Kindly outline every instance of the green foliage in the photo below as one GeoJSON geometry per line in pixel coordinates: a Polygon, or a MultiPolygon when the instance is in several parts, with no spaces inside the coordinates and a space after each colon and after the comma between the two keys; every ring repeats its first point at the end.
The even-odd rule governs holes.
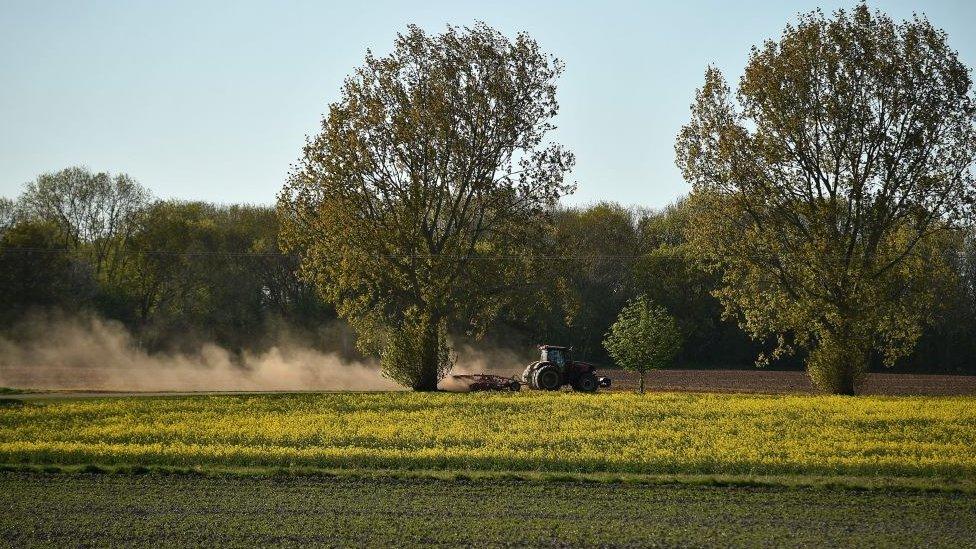
{"type": "Polygon", "coordinates": [[[56,224],[42,220],[21,220],[7,229],[0,237],[0,302],[4,303],[0,311],[0,322],[7,325],[20,319],[32,309],[42,307],[57,307],[70,311],[78,310],[91,300],[98,289],[90,265],[77,257],[63,253],[60,233],[56,224]]]}
{"type": "Polygon", "coordinates": [[[814,380],[825,390],[838,391],[854,386],[874,354],[889,366],[909,353],[939,307],[941,292],[956,276],[944,251],[958,220],[968,215],[976,195],[976,179],[971,168],[976,157],[976,111],[968,71],[947,44],[945,35],[920,16],[898,24],[862,5],[850,13],[840,10],[831,19],[816,11],[802,17],[797,27],[788,27],[781,38],[754,49],[734,100],[720,72],[710,67],[692,108],[692,121],[681,130],[676,146],[678,163],[693,188],[694,223],[688,229],[688,239],[696,254],[723,280],[717,295],[729,316],[737,318],[744,330],[757,339],[777,337],[780,343],[771,356],[775,358],[799,348],[814,351],[808,365],[814,380]]]}
{"type": "Polygon", "coordinates": [[[0,238],[11,227],[15,224],[17,215],[16,204],[12,199],[4,197],[0,197],[0,238]]]}
{"type": "Polygon", "coordinates": [[[631,269],[639,250],[639,236],[636,221],[637,213],[618,204],[604,202],[585,208],[569,208],[558,211],[555,216],[555,229],[550,254],[556,257],[551,262],[551,283],[555,286],[549,291],[558,301],[553,311],[559,317],[549,321],[563,329],[555,335],[558,340],[571,344],[580,356],[600,358],[602,353],[602,337],[631,294],[631,269]]]}
{"type": "Polygon", "coordinates": [[[385,345],[380,355],[381,367],[384,375],[402,385],[417,390],[425,390],[437,384],[452,368],[454,359],[448,343],[446,321],[442,320],[437,324],[428,315],[416,309],[406,311],[400,325],[388,329],[385,345]],[[433,381],[427,378],[433,376],[433,381]]]}
{"type": "Polygon", "coordinates": [[[620,313],[617,320],[610,328],[604,341],[605,346],[618,365],[641,373],[640,392],[644,393],[644,374],[647,369],[660,369],[670,365],[680,350],[682,344],[680,333],[673,317],[662,307],[656,306],[642,296],[627,304],[620,313]]]}
{"type": "Polygon", "coordinates": [[[721,286],[721,274],[704,269],[697,253],[685,239],[685,233],[690,224],[691,207],[687,201],[682,200],[659,212],[652,213],[641,219],[641,235],[644,252],[635,262],[631,274],[633,292],[667,309],[675,318],[685,343],[676,361],[683,365],[703,366],[721,364],[747,364],[753,361],[758,349],[734,322],[722,318],[722,306],[712,294],[721,286]]]}
{"type": "Polygon", "coordinates": [[[969,371],[975,371],[972,357],[976,356],[976,234],[971,227],[967,232],[946,239],[940,253],[951,266],[951,271],[958,274],[940,293],[942,305],[932,324],[923,334],[914,353],[899,363],[899,367],[908,371],[931,371],[936,368],[942,371],[959,373],[969,371]]]}
{"type": "MultiPolygon", "coordinates": [[[[502,308],[513,305],[533,273],[531,258],[549,224],[548,210],[572,187],[562,180],[574,162],[571,154],[545,140],[557,109],[555,82],[563,68],[524,33],[512,41],[482,23],[470,28],[449,27],[442,35],[428,35],[414,25],[396,39],[392,54],[379,59],[370,54],[343,87],[341,100],[331,105],[320,133],[307,143],[301,162],[289,178],[278,200],[285,249],[302,254],[301,274],[357,329],[362,349],[375,351],[374,335],[405,324],[408,310],[430,319],[434,326],[461,324],[471,335],[480,335],[502,308]]],[[[434,389],[434,361],[423,364],[425,389],[434,389]]],[[[437,354],[432,347],[424,355],[437,354]]]]}
{"type": "Polygon", "coordinates": [[[313,288],[296,277],[297,259],[281,253],[277,243],[277,218],[273,208],[254,206],[219,206],[196,202],[164,201],[118,204],[115,198],[129,194],[144,195],[130,178],[97,176],[77,168],[38,177],[19,200],[0,207],[0,299],[5,305],[0,312],[0,326],[11,327],[29,318],[59,317],[61,313],[95,313],[124,323],[149,350],[182,348],[193,349],[205,343],[216,343],[232,350],[258,349],[271,343],[285,330],[303,335],[311,346],[330,345],[350,357],[353,348],[340,344],[322,327],[335,319],[335,313],[314,294],[313,288]],[[105,213],[102,209],[132,209],[126,215],[105,213]],[[100,188],[112,199],[93,200],[100,188]]]}
{"type": "Polygon", "coordinates": [[[137,218],[151,200],[150,192],[127,174],[92,173],[84,167],[70,167],[54,173],[42,174],[27,185],[25,191],[18,201],[19,214],[27,219],[53,223],[57,226],[60,243],[90,265],[96,277],[108,284],[115,284],[128,256],[123,249],[137,226],[137,218]]]}
{"type": "Polygon", "coordinates": [[[865,341],[854,341],[841,339],[829,333],[824,335],[810,354],[808,361],[808,369],[813,385],[831,394],[854,395],[858,385],[863,379],[867,372],[868,354],[870,350],[865,341]]]}
{"type": "Polygon", "coordinates": [[[285,321],[294,329],[316,329],[324,322],[334,319],[335,314],[315,298],[312,288],[295,277],[297,259],[280,253],[277,242],[277,218],[273,208],[258,206],[219,206],[197,202],[165,201],[146,209],[139,227],[130,240],[131,257],[123,284],[127,302],[137,304],[137,309],[131,313],[142,332],[144,341],[152,347],[168,347],[181,343],[219,342],[233,349],[260,346],[265,336],[273,336],[277,323],[285,321]]]}

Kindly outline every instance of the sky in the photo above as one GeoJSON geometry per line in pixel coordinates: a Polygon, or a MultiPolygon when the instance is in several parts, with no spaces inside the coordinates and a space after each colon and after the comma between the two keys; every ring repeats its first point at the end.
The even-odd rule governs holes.
{"type": "MultiPolygon", "coordinates": [[[[801,12],[853,7],[856,1],[685,0],[681,1],[484,1],[236,2],[177,1],[65,2],[0,0],[0,196],[15,198],[36,175],[74,165],[133,176],[158,197],[271,205],[308,134],[315,133],[329,103],[338,99],[342,80],[363,62],[366,50],[388,53],[396,35],[413,22],[432,32],[481,20],[510,36],[524,30],[567,65],[558,85],[560,112],[553,138],[575,152],[578,162],[571,176],[579,188],[567,203],[586,204],[607,200],[635,206],[662,207],[690,190],[674,164],[673,139],[689,116],[689,106],[709,64],[717,65],[733,83],[741,76],[750,48],[778,35],[801,12]]],[[[969,0],[889,1],[869,2],[898,20],[919,11],[948,33],[950,43],[969,67],[976,67],[976,3],[969,0]]]]}

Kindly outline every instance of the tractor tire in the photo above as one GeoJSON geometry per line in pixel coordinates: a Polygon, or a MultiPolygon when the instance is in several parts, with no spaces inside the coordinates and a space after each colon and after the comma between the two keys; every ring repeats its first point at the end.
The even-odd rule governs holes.
{"type": "Polygon", "coordinates": [[[591,373],[586,373],[578,378],[573,385],[574,389],[579,392],[592,393],[597,391],[599,384],[599,382],[595,375],[591,373]]]}
{"type": "Polygon", "coordinates": [[[552,391],[558,390],[562,384],[562,378],[556,366],[550,364],[541,367],[534,373],[534,384],[537,389],[552,391]]]}

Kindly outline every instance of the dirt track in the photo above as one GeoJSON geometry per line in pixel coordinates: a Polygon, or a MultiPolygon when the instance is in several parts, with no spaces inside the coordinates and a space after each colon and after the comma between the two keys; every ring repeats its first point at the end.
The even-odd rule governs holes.
{"type": "MultiPolygon", "coordinates": [[[[648,372],[646,379],[647,391],[735,392],[747,393],[816,393],[805,372],[760,370],[661,370],[648,372]]],[[[890,373],[870,373],[860,390],[864,394],[887,395],[976,395],[976,376],[898,374],[890,373]]],[[[633,372],[613,370],[600,373],[613,379],[613,390],[636,390],[639,376],[633,372]]]]}

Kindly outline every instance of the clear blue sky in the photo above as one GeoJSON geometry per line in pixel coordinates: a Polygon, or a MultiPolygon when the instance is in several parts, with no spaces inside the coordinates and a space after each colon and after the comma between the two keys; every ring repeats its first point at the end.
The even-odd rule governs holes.
{"type": "MultiPolygon", "coordinates": [[[[606,200],[657,207],[688,191],[673,162],[673,142],[708,62],[717,64],[731,81],[739,78],[750,46],[776,36],[797,12],[851,6],[857,2],[692,0],[651,2],[591,1],[456,1],[237,2],[169,1],[73,2],[0,0],[0,195],[14,197],[36,174],[80,163],[98,171],[128,172],[159,196],[227,202],[272,203],[307,134],[314,132],[329,102],[336,100],[342,79],[363,60],[366,49],[387,53],[397,32],[414,22],[431,31],[482,20],[510,35],[524,29],[567,64],[559,89],[561,107],[556,138],[576,153],[578,191],[571,204],[606,200]]],[[[969,0],[893,1],[870,2],[900,20],[919,10],[949,33],[951,43],[970,67],[976,66],[976,3],[969,0]]]]}

